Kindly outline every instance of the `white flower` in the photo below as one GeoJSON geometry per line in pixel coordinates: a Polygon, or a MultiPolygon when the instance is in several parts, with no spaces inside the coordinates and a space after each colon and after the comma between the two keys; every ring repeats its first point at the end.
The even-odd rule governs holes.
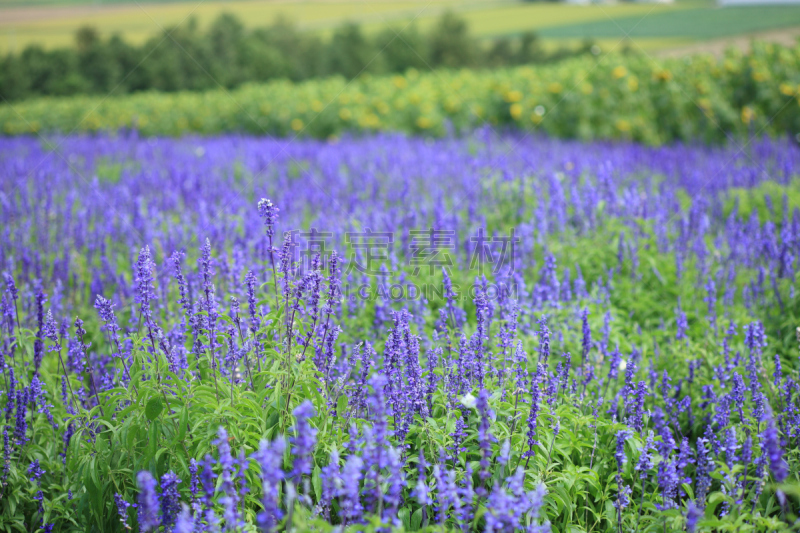
{"type": "Polygon", "coordinates": [[[461,397],[460,403],[466,407],[471,409],[476,407],[476,399],[471,393],[467,393],[462,399],[461,397]]]}

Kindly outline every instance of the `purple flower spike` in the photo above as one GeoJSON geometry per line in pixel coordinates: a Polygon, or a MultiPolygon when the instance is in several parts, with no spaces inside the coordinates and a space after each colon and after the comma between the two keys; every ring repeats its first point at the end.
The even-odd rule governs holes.
{"type": "Polygon", "coordinates": [[[141,471],[137,476],[137,485],[140,491],[138,498],[138,520],[141,531],[146,532],[156,530],[161,524],[159,517],[159,501],[156,489],[156,481],[149,471],[141,471]]]}
{"type": "Polygon", "coordinates": [[[312,462],[311,453],[316,442],[317,430],[309,424],[309,419],[317,415],[311,401],[307,400],[294,409],[293,414],[296,418],[296,424],[294,428],[294,436],[292,439],[293,446],[292,451],[295,456],[295,462],[292,477],[298,481],[301,476],[310,474],[312,469],[312,462]]]}
{"type": "Polygon", "coordinates": [[[167,528],[171,527],[175,522],[179,513],[181,508],[180,499],[180,494],[177,487],[181,482],[175,473],[170,472],[161,477],[161,516],[162,524],[167,528]]]}
{"type": "Polygon", "coordinates": [[[788,466],[783,456],[783,452],[778,431],[772,418],[771,413],[768,413],[767,424],[762,434],[763,446],[768,459],[770,469],[775,479],[778,483],[784,482],[788,475],[788,466]]]}
{"type": "Polygon", "coordinates": [[[136,507],[136,504],[132,504],[127,502],[119,493],[115,493],[115,501],[120,519],[122,523],[124,528],[129,529],[128,520],[128,516],[127,511],[131,506],[136,507]]]}
{"type": "Polygon", "coordinates": [[[281,210],[275,206],[269,199],[263,198],[258,203],[258,210],[264,220],[264,223],[266,227],[266,235],[269,237],[273,237],[275,233],[274,225],[278,218],[278,212],[281,210]]]}
{"type": "Polygon", "coordinates": [[[177,518],[174,529],[171,531],[174,533],[195,533],[195,522],[188,506],[183,503],[181,510],[177,518]]]}

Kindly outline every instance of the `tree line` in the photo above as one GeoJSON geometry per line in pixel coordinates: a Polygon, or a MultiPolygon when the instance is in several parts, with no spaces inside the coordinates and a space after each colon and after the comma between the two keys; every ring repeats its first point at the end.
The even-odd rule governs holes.
{"type": "Polygon", "coordinates": [[[374,35],[366,35],[358,24],[350,22],[337,27],[328,40],[314,33],[301,31],[290,21],[279,17],[269,26],[249,30],[232,14],[222,14],[203,30],[194,19],[156,35],[140,46],[130,44],[117,35],[104,39],[94,27],[83,27],[75,33],[75,46],[49,50],[31,44],[18,54],[10,53],[0,60],[0,96],[9,101],[44,95],[64,96],[78,94],[120,94],[141,91],[196,91],[221,87],[232,88],[248,82],[261,82],[281,78],[297,81],[320,76],[340,75],[350,79],[365,73],[380,74],[437,68],[485,68],[551,62],[588,51],[593,45],[588,42],[577,48],[544,49],[534,32],[482,41],[471,34],[466,21],[452,12],[444,12],[426,34],[413,25],[403,28],[387,28],[374,35]]]}

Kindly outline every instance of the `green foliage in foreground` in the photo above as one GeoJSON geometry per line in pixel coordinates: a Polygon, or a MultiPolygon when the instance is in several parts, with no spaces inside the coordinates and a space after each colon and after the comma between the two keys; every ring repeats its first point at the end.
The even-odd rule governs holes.
{"type": "MultiPolygon", "coordinates": [[[[254,453],[262,440],[292,434],[294,408],[309,399],[317,411],[313,423],[318,432],[309,490],[314,502],[322,497],[322,470],[334,450],[341,452],[353,438],[349,426],[368,427],[375,421],[349,405],[346,390],[357,385],[350,381],[332,387],[309,359],[289,362],[276,343],[265,342],[263,354],[268,364],[258,370],[254,361],[244,375],[252,388],[214,379],[207,359],[193,358],[188,369],[197,378],[188,380],[170,371],[163,352],[152,358],[145,328],[131,346],[133,386],[109,389],[100,394],[100,405],[70,417],[59,402],[52,408],[55,418],[78,427],[67,452],[64,478],[48,478],[48,502],[43,520],[58,523],[61,531],[120,531],[114,496],[118,492],[134,502],[139,491],[134,481],[137,471],[178,472],[185,494],[190,474],[190,459],[216,454],[215,440],[219,426],[226,427],[232,449],[254,453]],[[94,431],[87,433],[84,416],[93,420],[94,431]]],[[[566,391],[539,415],[539,441],[529,462],[522,453],[527,449],[525,427],[528,410],[529,393],[518,394],[510,378],[505,389],[492,389],[490,403],[495,417],[490,430],[497,443],[509,442],[511,451],[507,465],[492,461],[488,486],[505,481],[520,465],[548,490],[544,512],[555,532],[618,532],[615,445],[623,424],[598,412],[596,398],[566,391]]],[[[673,256],[650,251],[643,241],[639,270],[627,266],[618,271],[609,300],[595,289],[587,305],[593,332],[603,329],[603,309],[615,317],[609,341],[625,353],[640,347],[642,360],[652,362],[650,373],[668,371],[673,379],[687,378],[687,361],[700,361],[690,393],[694,403],[701,403],[701,385],[713,381],[714,368],[725,362],[707,322],[705,305],[693,282],[697,272],[691,264],[681,280],[676,279],[673,256]],[[663,323],[665,301],[674,306],[680,297],[687,315],[689,341],[674,342],[676,322],[663,323]]],[[[779,488],[789,500],[789,521],[795,518],[800,492],[796,472],[783,485],[766,485],[756,513],[722,492],[712,492],[699,523],[703,531],[796,531],[779,519],[780,505],[775,492],[779,488]],[[721,505],[731,509],[723,519],[718,518],[721,505]]],[[[625,445],[628,461],[623,473],[641,498],[623,515],[624,531],[684,531],[687,517],[678,509],[658,511],[659,489],[653,480],[640,483],[635,465],[644,448],[644,435],[634,434],[625,445]]],[[[416,417],[406,438],[406,460],[413,465],[420,451],[431,459],[452,445],[456,422],[443,387],[433,393],[429,418],[416,417]]],[[[612,226],[590,238],[569,236],[552,250],[580,267],[589,278],[603,273],[600,266],[614,262],[618,227],[612,226]]],[[[792,329],[800,320],[800,294],[787,303],[785,315],[769,312],[774,302],[768,298],[760,310],[771,333],[770,349],[780,352],[786,366],[796,361],[798,348],[792,329]]],[[[33,496],[37,488],[26,480],[25,464],[12,464],[8,486],[30,485],[30,494],[8,493],[2,500],[1,531],[27,531],[22,517],[36,515],[33,496]]],[[[471,525],[434,525],[410,496],[399,513],[400,526],[391,531],[443,531],[484,530],[486,507],[480,506],[471,525]]],[[[553,359],[562,352],[581,353],[580,331],[566,324],[575,319],[575,309],[549,309],[548,322],[553,328],[553,359]]],[[[342,314],[349,317],[337,342],[352,345],[374,327],[376,301],[350,309],[344,300],[342,314]]],[[[33,417],[33,439],[26,449],[26,459],[58,457],[62,447],[44,415],[33,417]]],[[[467,422],[464,463],[479,471],[479,412],[470,404],[461,412],[467,422]]],[[[312,508],[297,502],[286,526],[295,531],[341,531],[316,515],[312,508]]],[[[57,390],[61,383],[59,361],[52,355],[41,369],[47,390],[57,390]]],[[[261,338],[274,338],[285,318],[282,307],[264,316],[261,338]]],[[[261,505],[258,491],[246,495],[244,520],[253,525],[261,505]]],[[[102,344],[101,323],[87,308],[87,341],[102,344]]],[[[519,333],[523,348],[534,361],[541,344],[536,332],[519,333]]],[[[750,319],[752,313],[739,302],[726,308],[727,318],[741,324],[750,319]]],[[[386,525],[373,516],[367,523],[349,526],[346,531],[386,531],[386,525]]],[[[465,296],[459,300],[469,315],[464,334],[474,334],[475,307],[465,296]]],[[[19,345],[31,358],[36,332],[24,329],[19,345]]],[[[259,306],[272,303],[272,282],[261,285],[259,306]]],[[[434,309],[418,331],[424,338],[433,334],[434,309]]],[[[260,479],[257,467],[247,471],[247,486],[259,487],[260,479]]],[[[470,286],[470,273],[455,273],[454,285],[470,286]]],[[[693,440],[703,435],[700,420],[684,436],[693,440]]],[[[800,458],[797,449],[787,449],[786,461],[795,466],[800,458]]],[[[728,474],[722,464],[712,478],[723,485],[728,474]]],[[[220,315],[221,328],[236,324],[234,316],[220,315]]],[[[746,351],[741,335],[731,345],[732,351],[746,351]]],[[[617,383],[599,391],[611,398],[621,384],[617,383]]],[[[696,497],[692,484],[682,484],[688,499],[696,497]]],[[[771,377],[774,367],[767,362],[762,375],[771,377]]],[[[436,283],[435,277],[421,276],[419,283],[436,283]]],[[[177,287],[170,288],[170,300],[178,300],[177,287]]],[[[652,415],[645,415],[645,427],[653,427],[652,415]]],[[[434,369],[440,379],[447,375],[445,368],[434,369]]],[[[291,470],[291,456],[287,447],[285,462],[291,470]]],[[[779,394],[778,388],[768,387],[770,396],[779,394]]],[[[744,274],[736,285],[744,288],[744,274]]],[[[746,425],[757,431],[752,419],[746,425]]],[[[732,474],[741,475],[740,465],[732,474]]]]}
{"type": "MultiPolygon", "coordinates": [[[[521,249],[513,272],[484,268],[489,282],[526,281],[516,294],[485,298],[477,266],[467,259],[453,264],[450,290],[424,299],[349,298],[360,275],[316,263],[296,277],[282,259],[275,284],[268,253],[235,245],[248,230],[254,242],[272,241],[273,226],[242,208],[219,220],[231,237],[171,255],[175,240],[158,234],[143,249],[128,231],[100,233],[104,257],[90,252],[85,235],[106,228],[99,195],[80,194],[84,206],[53,201],[39,217],[38,199],[82,187],[76,175],[34,173],[42,194],[31,195],[31,179],[17,171],[17,200],[30,214],[30,223],[18,215],[7,219],[38,238],[40,271],[62,265],[62,247],[48,248],[42,242],[73,240],[64,224],[91,212],[98,217],[74,230],[73,260],[47,301],[37,278],[17,287],[4,275],[0,415],[5,417],[0,502],[0,531],[121,531],[117,501],[143,501],[139,474],[180,477],[172,497],[222,515],[234,491],[244,526],[225,516],[225,530],[252,533],[265,504],[263,483],[280,495],[280,531],[432,531],[539,532],[798,531],[800,408],[797,383],[800,304],[792,258],[773,270],[765,268],[799,248],[800,196],[791,166],[800,153],[787,144],[763,142],[755,149],[776,156],[742,164],[741,178],[766,168],[759,186],[704,192],[693,179],[704,167],[698,158],[729,156],[720,150],[629,148],[638,162],[647,153],[691,160],[681,188],[670,175],[626,173],[627,161],[616,152],[616,175],[601,172],[594,182],[590,163],[571,178],[557,169],[541,178],[492,171],[477,179],[454,166],[455,182],[438,176],[442,187],[462,182],[480,202],[454,204],[453,213],[494,233],[519,227],[521,249]],[[294,439],[277,456],[281,475],[252,460],[242,482],[250,491],[232,490],[223,473],[223,448],[247,458],[281,434],[294,439]],[[506,528],[493,528],[515,471],[527,492],[542,486],[540,515],[506,528]],[[364,523],[343,513],[346,493],[330,499],[331,461],[336,467],[360,455],[366,465],[349,485],[365,503],[364,523]],[[453,487],[474,490],[469,513],[436,511],[453,487]],[[378,439],[401,458],[394,469],[364,451],[378,439]],[[197,495],[192,463],[210,456],[211,482],[197,495]],[[415,492],[421,478],[437,502],[422,503],[415,492]],[[98,293],[120,296],[113,318],[98,293]],[[301,456],[308,466],[289,479],[301,456]],[[96,283],[96,266],[112,274],[96,283]],[[652,430],[656,449],[645,447],[652,430]],[[52,315],[65,318],[61,330],[52,315]]],[[[162,160],[139,157],[134,163],[158,169],[186,154],[198,172],[196,142],[112,140],[124,149],[106,149],[102,179],[113,184],[101,198],[120,197],[153,176],[147,193],[159,199],[175,185],[186,199],[193,189],[183,172],[131,174],[124,164],[142,151],[130,147],[162,144],[162,160]]],[[[163,211],[133,195],[138,219],[156,227],[198,230],[189,203],[163,211]]],[[[439,268],[414,272],[413,264],[380,254],[377,259],[398,284],[446,286],[439,268]]],[[[384,172],[359,182],[354,170],[348,177],[369,213],[391,211],[390,198],[378,200],[369,184],[396,183],[384,172]]],[[[223,183],[213,194],[240,193],[232,182],[238,158],[221,167],[208,157],[203,177],[223,183]]],[[[283,220],[314,228],[311,198],[279,212],[283,220]]],[[[7,141],[12,160],[39,162],[36,139],[7,141]]],[[[414,139],[412,152],[423,165],[436,160],[425,153],[456,145],[414,139]]],[[[308,185],[290,171],[278,191],[289,199],[301,198],[308,185]]],[[[615,149],[547,141],[602,158],[615,149]]],[[[400,152],[406,140],[390,135],[378,145],[380,154],[400,152]]],[[[327,168],[369,168],[358,159],[333,166],[330,152],[321,158],[327,168]]],[[[345,239],[338,257],[354,259],[357,242],[345,239]]],[[[231,157],[235,140],[207,153],[231,157]]],[[[263,219],[274,220],[273,204],[258,202],[263,219]]],[[[425,174],[415,205],[422,206],[430,184],[425,174]]],[[[100,141],[85,138],[84,154],[98,153],[100,141]]],[[[271,141],[259,140],[250,153],[268,154],[271,141]]],[[[136,531],[142,523],[130,508],[122,513],[136,531]]],[[[27,254],[13,272],[24,280],[27,254]]],[[[373,287],[384,278],[364,275],[360,279],[373,287]]],[[[475,145],[461,159],[472,165],[475,145]]],[[[398,228],[414,228],[403,216],[398,228]]]]}

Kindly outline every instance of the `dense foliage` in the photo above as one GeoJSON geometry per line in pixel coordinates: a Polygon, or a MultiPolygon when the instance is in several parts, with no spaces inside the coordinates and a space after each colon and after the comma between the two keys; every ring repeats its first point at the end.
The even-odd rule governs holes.
{"type": "Polygon", "coordinates": [[[10,101],[44,95],[61,96],[91,93],[104,96],[151,90],[172,92],[186,90],[193,91],[237,87],[247,82],[260,82],[283,78],[295,81],[322,76],[340,75],[349,79],[364,74],[380,74],[437,68],[490,67],[549,62],[588,52],[592,45],[545,50],[532,32],[516,37],[500,37],[481,42],[470,34],[467,23],[452,12],[445,12],[427,34],[420,33],[413,23],[386,29],[374,35],[365,35],[357,23],[348,23],[337,28],[329,39],[321,39],[316,33],[300,31],[285,19],[278,19],[271,26],[249,30],[232,14],[222,14],[206,29],[202,29],[192,20],[183,25],[166,29],[140,46],[131,45],[117,35],[104,40],[93,27],[85,27],[76,32],[76,47],[49,50],[32,44],[18,54],[9,54],[0,61],[0,98],[10,101]]]}
{"type": "Polygon", "coordinates": [[[674,140],[725,141],[729,135],[766,133],[800,133],[800,49],[761,44],[750,55],[732,52],[720,61],[706,56],[659,61],[643,56],[606,55],[578,58],[547,66],[485,71],[464,70],[421,73],[413,70],[403,75],[363,78],[350,82],[340,77],[297,83],[279,81],[228,91],[167,94],[148,93],[119,97],[47,98],[0,106],[0,129],[3,133],[97,131],[134,128],[146,135],[210,134],[231,131],[324,138],[348,132],[396,131],[443,135],[451,131],[463,132],[487,123],[545,132],[553,136],[586,139],[632,139],[655,145],[674,140]]]}
{"type": "Polygon", "coordinates": [[[484,129],[464,139],[433,140],[388,136],[328,143],[241,137],[148,139],[131,136],[3,139],[0,144],[2,364],[3,456],[0,528],[5,531],[274,531],[390,531],[797,531],[800,460],[797,261],[800,254],[799,150],[788,141],[755,141],[752,146],[648,148],[631,144],[582,144],[492,134],[484,129]]]}

